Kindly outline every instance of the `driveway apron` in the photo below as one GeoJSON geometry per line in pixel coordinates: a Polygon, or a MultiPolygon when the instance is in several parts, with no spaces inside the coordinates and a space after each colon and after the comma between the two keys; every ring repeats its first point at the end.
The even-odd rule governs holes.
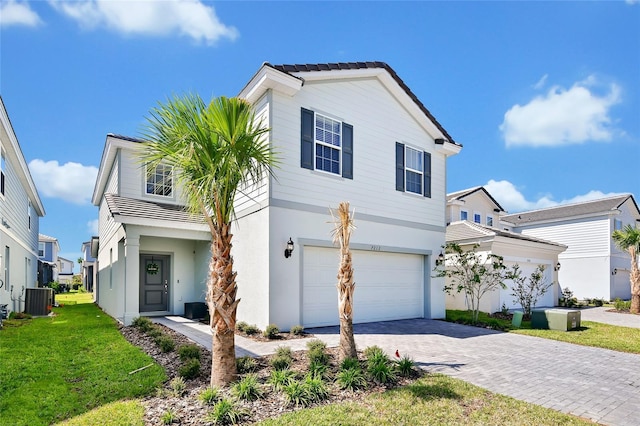
{"type": "MultiPolygon", "coordinates": [[[[640,355],[630,354],[533,337],[495,331],[434,320],[415,319],[354,325],[354,331],[357,345],[360,350],[373,345],[381,346],[390,356],[398,350],[401,356],[407,355],[428,372],[444,374],[458,378],[494,392],[608,425],[625,426],[637,425],[640,411],[640,355]]],[[[273,352],[277,346],[290,345],[294,349],[304,349],[307,339],[281,341],[276,344],[263,344],[236,338],[237,355],[264,355],[273,352]]],[[[339,343],[339,327],[324,327],[305,330],[333,347],[339,343]]],[[[176,327],[169,317],[158,321],[183,333],[207,347],[211,348],[211,337],[203,338],[202,333],[208,333],[208,327],[199,328],[198,336],[192,333],[195,328],[187,328],[185,332],[176,327]]]]}

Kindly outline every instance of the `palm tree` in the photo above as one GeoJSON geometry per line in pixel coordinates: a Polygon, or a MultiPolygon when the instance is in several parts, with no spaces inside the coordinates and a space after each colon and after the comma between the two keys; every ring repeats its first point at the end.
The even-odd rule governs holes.
{"type": "Polygon", "coordinates": [[[176,182],[183,188],[189,211],[203,216],[211,232],[211,256],[208,275],[206,300],[209,308],[212,333],[212,357],[211,386],[225,386],[235,380],[237,375],[234,344],[237,305],[240,300],[236,298],[237,289],[236,274],[233,269],[231,223],[234,218],[234,199],[237,192],[258,183],[271,173],[276,163],[275,154],[266,137],[269,130],[257,122],[252,106],[247,101],[237,98],[218,97],[207,104],[197,95],[187,95],[180,97],[175,97],[151,110],[144,136],[147,141],[142,160],[153,169],[160,163],[167,164],[173,167],[176,182]]]}
{"type": "Polygon", "coordinates": [[[640,271],[638,265],[638,254],[640,251],[640,229],[633,227],[630,225],[626,225],[623,229],[614,231],[612,237],[616,245],[623,251],[628,251],[631,257],[631,270],[630,274],[631,296],[631,302],[630,313],[640,313],[640,271]]]}
{"type": "Polygon", "coordinates": [[[351,234],[355,227],[353,219],[353,213],[349,214],[349,202],[341,202],[338,207],[335,214],[331,209],[330,211],[334,219],[333,240],[334,244],[339,244],[340,248],[340,263],[337,276],[338,280],[337,286],[338,294],[338,306],[340,325],[339,361],[341,361],[347,358],[357,358],[356,348],[353,330],[353,298],[355,287],[355,283],[353,279],[353,269],[351,252],[349,245],[351,234]]]}

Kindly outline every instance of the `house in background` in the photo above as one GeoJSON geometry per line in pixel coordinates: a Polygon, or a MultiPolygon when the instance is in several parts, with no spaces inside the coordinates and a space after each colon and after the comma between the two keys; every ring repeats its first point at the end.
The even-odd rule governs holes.
{"type": "MultiPolygon", "coordinates": [[[[566,245],[503,229],[500,223],[506,212],[484,187],[475,187],[447,194],[447,219],[453,221],[447,225],[446,236],[446,243],[455,242],[465,250],[469,250],[477,244],[476,253],[483,255],[493,254],[503,257],[505,267],[510,268],[517,264],[520,268],[523,277],[528,277],[541,265],[545,268],[544,282],[551,285],[547,293],[540,298],[534,307],[544,307],[555,306],[561,291],[558,285],[558,267],[559,255],[568,249],[566,245]]],[[[503,305],[511,310],[521,308],[512,295],[512,281],[505,281],[507,288],[487,294],[481,300],[480,311],[492,313],[500,311],[503,305]]],[[[447,309],[468,310],[470,307],[463,293],[447,295],[446,302],[447,309]]]]}
{"type": "Polygon", "coordinates": [[[72,282],[73,278],[73,271],[75,262],[65,258],[58,257],[57,261],[58,279],[57,281],[62,284],[66,284],[70,286],[72,282]]]}
{"type": "MultiPolygon", "coordinates": [[[[338,324],[336,285],[339,256],[332,242],[329,208],[336,208],[341,201],[349,201],[355,212],[356,229],[351,241],[357,287],[354,303],[354,322],[362,322],[408,318],[444,318],[445,311],[444,279],[431,277],[435,259],[445,241],[446,159],[462,150],[389,65],[379,61],[335,64],[279,65],[263,64],[239,94],[255,106],[258,119],[271,128],[268,140],[280,154],[280,165],[273,176],[237,195],[232,256],[237,274],[239,304],[237,318],[264,327],[272,322],[284,330],[299,324],[307,327],[338,324]],[[282,255],[290,240],[294,246],[290,256],[282,255]]],[[[92,201],[99,208],[98,281],[98,301],[106,312],[127,324],[138,315],[183,314],[185,302],[203,301],[209,257],[209,233],[201,218],[190,217],[183,209],[184,200],[168,166],[149,171],[138,162],[141,140],[108,134],[92,201]]]]}
{"type": "Polygon", "coordinates": [[[45,211],[21,150],[17,137],[12,126],[2,98],[0,96],[0,305],[7,305],[8,311],[23,311],[26,295],[26,290],[37,287],[39,219],[45,215],[45,211]],[[18,299],[15,303],[12,299],[18,299]]]}
{"type": "Polygon", "coordinates": [[[49,283],[58,281],[58,255],[60,248],[57,238],[42,234],[38,234],[38,280],[39,286],[48,286],[49,283]]]}
{"type": "MultiPolygon", "coordinates": [[[[97,261],[92,250],[92,246],[97,245],[98,237],[92,237],[91,241],[83,242],[81,247],[82,257],[81,271],[80,271],[83,287],[87,292],[94,293],[94,285],[96,284],[97,270],[97,261]]],[[[96,299],[94,295],[94,302],[96,299]]]]}
{"type": "Polygon", "coordinates": [[[630,299],[630,257],[628,253],[618,250],[611,236],[614,231],[627,225],[640,226],[640,211],[632,194],[624,194],[590,201],[564,205],[532,211],[516,213],[503,216],[503,221],[510,224],[513,231],[525,235],[552,241],[562,244],[568,247],[559,257],[561,268],[559,272],[559,283],[562,288],[568,287],[579,298],[602,298],[606,300],[612,300],[616,298],[630,299]]]}

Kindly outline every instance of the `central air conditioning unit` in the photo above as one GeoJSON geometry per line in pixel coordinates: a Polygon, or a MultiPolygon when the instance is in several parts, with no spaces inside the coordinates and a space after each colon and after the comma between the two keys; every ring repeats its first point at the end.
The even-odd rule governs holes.
{"type": "Polygon", "coordinates": [[[26,288],[25,313],[36,316],[45,316],[49,314],[50,307],[54,306],[54,290],[50,288],[26,288]]]}

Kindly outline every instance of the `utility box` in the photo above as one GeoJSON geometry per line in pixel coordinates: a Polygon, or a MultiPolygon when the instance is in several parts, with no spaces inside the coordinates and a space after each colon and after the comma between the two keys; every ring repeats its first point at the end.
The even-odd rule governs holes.
{"type": "Polygon", "coordinates": [[[206,317],[208,312],[206,304],[202,302],[192,302],[184,304],[184,316],[189,319],[202,319],[206,317]]]}
{"type": "Polygon", "coordinates": [[[580,327],[581,314],[580,311],[575,310],[555,309],[538,309],[532,310],[531,317],[531,327],[535,329],[546,329],[564,331],[574,330],[580,327]]]}
{"type": "Polygon", "coordinates": [[[25,311],[27,313],[36,316],[45,316],[49,314],[50,309],[54,304],[55,301],[54,296],[54,290],[50,288],[26,288],[25,311]]]}

